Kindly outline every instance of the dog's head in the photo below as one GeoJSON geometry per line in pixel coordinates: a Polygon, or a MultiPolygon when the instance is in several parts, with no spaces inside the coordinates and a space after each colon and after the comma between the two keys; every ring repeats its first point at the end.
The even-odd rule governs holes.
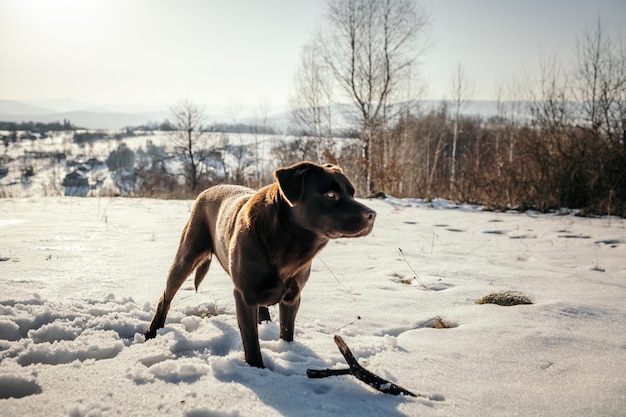
{"type": "Polygon", "coordinates": [[[295,221],[302,227],[312,231],[319,236],[328,238],[351,237],[363,236],[369,234],[372,230],[376,214],[373,210],[358,202],[354,198],[354,188],[341,169],[337,166],[329,164],[320,165],[309,162],[301,162],[290,166],[277,169],[274,173],[282,197],[293,211],[295,221]]]}

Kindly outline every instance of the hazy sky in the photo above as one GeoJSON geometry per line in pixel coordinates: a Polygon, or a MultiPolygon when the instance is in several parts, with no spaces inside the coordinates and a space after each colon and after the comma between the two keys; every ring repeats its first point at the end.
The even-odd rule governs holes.
{"type": "MultiPolygon", "coordinates": [[[[171,104],[183,96],[203,104],[226,106],[268,104],[272,106],[285,106],[300,55],[301,48],[321,22],[325,4],[323,0],[38,0],[0,0],[0,99],[40,99],[67,98],[98,104],[171,104]]],[[[573,60],[576,38],[600,16],[607,26],[626,41],[626,0],[425,0],[421,3],[431,14],[431,49],[422,57],[421,76],[428,88],[425,98],[441,98],[448,93],[450,80],[458,62],[462,62],[468,74],[475,81],[475,99],[492,99],[497,84],[537,69],[540,55],[556,55],[568,66],[573,60]]]]}

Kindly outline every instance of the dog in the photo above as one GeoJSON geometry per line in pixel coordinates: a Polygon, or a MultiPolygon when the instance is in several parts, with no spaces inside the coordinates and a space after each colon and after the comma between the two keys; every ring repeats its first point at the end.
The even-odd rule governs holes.
{"type": "Polygon", "coordinates": [[[258,337],[258,324],[271,319],[267,306],[279,304],[280,338],[289,342],[293,341],[295,320],[300,304],[300,294],[309,277],[313,258],[331,239],[364,236],[371,232],[376,215],[374,211],[354,199],[355,189],[339,167],[331,164],[320,165],[305,161],[273,171],[275,182],[257,191],[237,185],[218,185],[207,189],[197,197],[189,219],[183,231],[177,252],[168,273],[166,287],[148,329],[145,334],[146,339],[155,338],[158,329],[163,327],[172,299],[187,277],[195,270],[194,283],[197,290],[209,268],[213,254],[233,281],[237,318],[247,363],[255,367],[264,368],[258,337]]]}

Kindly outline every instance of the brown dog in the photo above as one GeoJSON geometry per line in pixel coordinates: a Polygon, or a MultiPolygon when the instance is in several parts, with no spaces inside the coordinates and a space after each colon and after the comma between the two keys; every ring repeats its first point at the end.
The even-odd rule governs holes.
{"type": "Polygon", "coordinates": [[[160,300],[154,317],[145,335],[147,339],[155,337],[158,329],[163,327],[173,296],[194,269],[196,290],[208,271],[213,253],[232,278],[235,288],[236,311],[247,363],[257,367],[263,367],[257,326],[260,321],[269,319],[268,306],[279,303],[280,325],[280,337],[287,341],[293,341],[295,320],[300,302],[300,292],[307,281],[314,256],[333,238],[365,236],[372,230],[376,213],[354,199],[354,189],[339,167],[328,164],[322,166],[308,162],[301,162],[288,167],[277,169],[274,173],[276,182],[256,191],[240,186],[220,185],[209,188],[199,195],[183,232],[178,250],[168,274],[166,288],[160,300]]]}

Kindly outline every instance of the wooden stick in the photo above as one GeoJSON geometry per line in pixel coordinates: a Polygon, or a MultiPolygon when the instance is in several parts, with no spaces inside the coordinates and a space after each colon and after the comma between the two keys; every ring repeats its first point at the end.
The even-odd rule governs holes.
{"type": "Polygon", "coordinates": [[[307,369],[307,376],[310,378],[322,378],[332,376],[345,375],[350,374],[377,390],[386,394],[397,395],[401,394],[415,397],[423,395],[417,395],[399,386],[376,375],[366,369],[360,365],[350,350],[345,342],[340,336],[336,335],[334,338],[336,344],[349,365],[349,369],[334,369],[317,370],[307,369]]]}
{"type": "Polygon", "coordinates": [[[348,375],[352,373],[350,368],[343,368],[341,369],[327,369],[321,370],[307,369],[307,376],[310,378],[323,378],[333,376],[348,375]]]}

